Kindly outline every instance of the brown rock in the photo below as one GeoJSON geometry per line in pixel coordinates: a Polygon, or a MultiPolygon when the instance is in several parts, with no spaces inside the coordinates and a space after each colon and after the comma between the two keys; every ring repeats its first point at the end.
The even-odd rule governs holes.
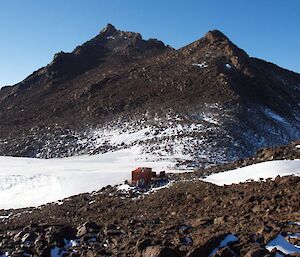
{"type": "Polygon", "coordinates": [[[253,248],[246,253],[245,256],[246,257],[262,257],[266,255],[267,253],[268,255],[268,251],[267,250],[263,248],[257,247],[258,248],[253,248]]]}
{"type": "Polygon", "coordinates": [[[220,216],[222,217],[216,217],[213,222],[213,223],[218,225],[219,224],[224,224],[225,222],[225,216],[220,216]]]}
{"type": "Polygon", "coordinates": [[[77,228],[77,236],[80,237],[81,237],[87,234],[88,233],[98,233],[100,230],[100,226],[99,226],[94,222],[87,222],[77,228]]]}
{"type": "Polygon", "coordinates": [[[180,256],[176,251],[169,248],[158,246],[151,246],[146,248],[142,255],[142,257],[178,257],[180,256]]]}
{"type": "Polygon", "coordinates": [[[212,257],[236,257],[237,255],[231,250],[230,249],[230,248],[226,246],[227,247],[224,247],[219,250],[214,254],[213,253],[212,257]]]}

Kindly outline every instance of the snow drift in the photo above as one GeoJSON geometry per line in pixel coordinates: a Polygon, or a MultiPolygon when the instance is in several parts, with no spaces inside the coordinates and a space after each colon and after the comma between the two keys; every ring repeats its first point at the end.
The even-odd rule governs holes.
{"type": "Polygon", "coordinates": [[[236,169],[224,172],[213,174],[205,178],[204,181],[212,183],[220,186],[233,184],[234,183],[239,183],[248,181],[253,180],[257,181],[261,179],[265,179],[270,178],[274,179],[277,176],[282,176],[293,175],[300,176],[300,160],[275,160],[273,161],[263,162],[241,168],[236,169]]]}

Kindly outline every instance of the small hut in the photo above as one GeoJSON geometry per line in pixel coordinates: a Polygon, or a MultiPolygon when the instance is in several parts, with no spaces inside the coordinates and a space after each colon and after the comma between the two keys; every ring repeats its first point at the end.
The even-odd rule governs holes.
{"type": "Polygon", "coordinates": [[[153,178],[152,168],[142,167],[140,167],[132,171],[132,179],[131,183],[136,186],[141,187],[149,187],[151,184],[152,176],[153,178]]]}

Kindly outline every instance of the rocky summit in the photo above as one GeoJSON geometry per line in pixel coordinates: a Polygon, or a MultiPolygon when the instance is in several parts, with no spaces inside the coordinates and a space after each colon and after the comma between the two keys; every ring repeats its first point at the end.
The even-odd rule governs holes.
{"type": "Polygon", "coordinates": [[[156,39],[143,40],[139,33],[120,31],[109,23],[96,37],[77,47],[71,53],[57,52],[50,64],[36,71],[18,84],[1,88],[0,95],[0,155],[7,155],[46,158],[69,156],[83,154],[94,154],[138,146],[142,153],[151,153],[154,158],[172,157],[181,167],[198,167],[227,162],[251,156],[261,147],[284,144],[299,138],[300,114],[299,108],[300,86],[300,75],[259,59],[251,57],[227,38],[222,32],[215,30],[210,31],[202,38],[180,49],[175,49],[156,39]],[[116,136],[124,134],[137,135],[128,140],[114,140],[116,136]]]}

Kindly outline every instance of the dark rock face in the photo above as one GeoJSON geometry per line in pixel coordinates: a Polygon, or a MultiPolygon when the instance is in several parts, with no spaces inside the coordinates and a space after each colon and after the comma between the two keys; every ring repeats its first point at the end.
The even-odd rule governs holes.
{"type": "MultiPolygon", "coordinates": [[[[0,89],[0,155],[26,156],[47,158],[57,156],[65,156],[90,152],[87,145],[82,146],[74,145],[71,150],[62,146],[75,143],[69,135],[80,135],[81,141],[88,140],[86,130],[99,128],[112,123],[118,127],[122,123],[132,121],[138,123],[146,117],[149,125],[161,126],[157,119],[165,120],[166,127],[170,121],[165,118],[172,112],[175,124],[183,124],[187,126],[194,124],[206,127],[205,131],[188,132],[187,138],[192,137],[206,145],[205,149],[201,149],[201,144],[192,146],[195,150],[192,154],[196,159],[208,153],[212,156],[217,150],[222,159],[218,162],[224,162],[252,155],[258,148],[287,143],[300,137],[299,122],[300,113],[298,104],[300,95],[300,75],[280,68],[273,64],[250,57],[219,31],[210,31],[202,38],[178,50],[173,49],[154,39],[143,40],[139,33],[119,31],[109,23],[96,37],[77,47],[70,53],[57,53],[50,64],[40,69],[16,85],[0,89]],[[218,117],[218,121],[213,124],[207,116],[218,117]],[[47,148],[56,149],[53,154],[49,155],[47,148]]],[[[216,162],[209,158],[203,162],[216,162]]]]}

